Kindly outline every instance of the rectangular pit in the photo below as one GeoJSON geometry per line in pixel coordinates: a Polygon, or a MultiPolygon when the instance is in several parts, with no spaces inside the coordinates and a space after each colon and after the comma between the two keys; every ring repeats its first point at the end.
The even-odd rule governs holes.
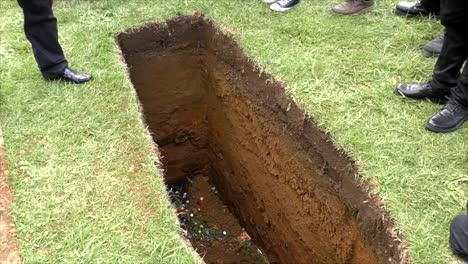
{"type": "Polygon", "coordinates": [[[160,151],[167,184],[173,184],[201,174],[206,175],[219,191],[221,198],[272,263],[407,263],[400,239],[392,231],[392,224],[378,197],[371,193],[368,185],[357,179],[357,169],[353,161],[334,146],[329,139],[286,93],[282,84],[276,81],[268,74],[263,73],[247,58],[234,40],[218,31],[212,23],[201,17],[180,17],[163,24],[151,24],[119,34],[117,40],[129,69],[130,77],[138,95],[146,122],[160,151]]]}

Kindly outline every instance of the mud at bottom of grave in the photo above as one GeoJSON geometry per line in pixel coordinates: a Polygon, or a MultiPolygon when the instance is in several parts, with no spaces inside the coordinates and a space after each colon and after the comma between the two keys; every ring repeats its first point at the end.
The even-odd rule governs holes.
{"type": "Polygon", "coordinates": [[[170,186],[169,192],[173,203],[177,209],[177,213],[184,235],[191,243],[193,247],[203,258],[206,263],[226,264],[235,263],[247,263],[257,264],[272,263],[268,259],[254,243],[248,234],[241,226],[236,218],[223,203],[215,187],[211,185],[208,177],[199,175],[179,184],[170,186]]]}

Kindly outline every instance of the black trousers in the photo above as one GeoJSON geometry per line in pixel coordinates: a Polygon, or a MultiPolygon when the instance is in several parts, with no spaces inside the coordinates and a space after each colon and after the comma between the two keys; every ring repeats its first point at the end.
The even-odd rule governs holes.
{"type": "Polygon", "coordinates": [[[447,90],[451,90],[452,94],[452,98],[456,100],[464,106],[468,107],[468,67],[465,66],[461,74],[460,71],[468,57],[468,1],[464,0],[441,0],[441,9],[440,13],[441,23],[446,27],[446,32],[443,46],[440,54],[434,69],[431,85],[435,88],[447,90]]]}
{"type": "Polygon", "coordinates": [[[61,76],[64,70],[68,65],[61,47],[58,41],[57,20],[53,15],[52,6],[52,0],[18,0],[19,5],[22,7],[24,15],[24,29],[27,39],[30,41],[34,55],[42,75],[46,78],[53,78],[61,76]]]}
{"type": "Polygon", "coordinates": [[[423,6],[427,9],[434,13],[438,14],[440,11],[440,0],[421,0],[420,2],[422,6],[423,6]]]}
{"type": "Polygon", "coordinates": [[[468,262],[468,215],[461,215],[454,218],[450,226],[450,246],[453,252],[461,258],[468,262]]]}

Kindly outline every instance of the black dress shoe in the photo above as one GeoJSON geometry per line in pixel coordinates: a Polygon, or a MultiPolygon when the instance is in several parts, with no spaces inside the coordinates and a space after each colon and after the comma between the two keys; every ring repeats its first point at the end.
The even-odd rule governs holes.
{"type": "Polygon", "coordinates": [[[411,17],[420,16],[425,16],[436,15],[433,11],[422,5],[419,0],[415,2],[400,2],[395,6],[394,13],[399,16],[411,17]]]}
{"type": "Polygon", "coordinates": [[[403,96],[408,98],[420,100],[423,99],[428,99],[434,101],[438,103],[446,103],[450,94],[450,90],[437,89],[432,87],[429,82],[428,83],[418,84],[399,84],[395,87],[394,91],[395,95],[399,96],[403,96]]]}
{"type": "Polygon", "coordinates": [[[429,119],[426,123],[426,128],[431,131],[441,133],[446,133],[454,131],[460,127],[468,118],[468,108],[462,105],[454,99],[450,99],[448,103],[437,113],[429,119]]]}
{"type": "Polygon", "coordinates": [[[445,36],[445,28],[437,37],[426,44],[423,49],[423,54],[427,57],[438,57],[441,52],[445,36]]]}
{"type": "Polygon", "coordinates": [[[51,80],[60,80],[72,82],[76,84],[81,84],[89,81],[92,80],[92,76],[91,75],[79,72],[76,71],[68,67],[66,67],[62,75],[62,76],[48,79],[51,80]]]}

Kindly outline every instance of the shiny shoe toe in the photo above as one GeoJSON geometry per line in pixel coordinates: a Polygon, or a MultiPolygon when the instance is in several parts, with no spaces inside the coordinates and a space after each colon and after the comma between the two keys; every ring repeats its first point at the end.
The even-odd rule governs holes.
{"type": "Polygon", "coordinates": [[[92,76],[88,74],[75,71],[72,69],[67,67],[64,71],[63,76],[60,78],[66,81],[69,81],[77,84],[81,84],[89,81],[92,80],[92,76]]]}
{"type": "Polygon", "coordinates": [[[428,83],[418,84],[398,84],[394,90],[394,94],[398,96],[402,96],[413,99],[419,100],[426,99],[433,100],[439,102],[445,103],[450,92],[440,89],[436,89],[431,86],[429,82],[428,83]]]}
{"type": "Polygon", "coordinates": [[[70,82],[77,84],[82,84],[92,80],[93,77],[91,75],[84,73],[78,72],[68,67],[66,67],[62,75],[57,77],[52,78],[48,78],[48,77],[45,79],[52,80],[58,80],[70,82]]]}

